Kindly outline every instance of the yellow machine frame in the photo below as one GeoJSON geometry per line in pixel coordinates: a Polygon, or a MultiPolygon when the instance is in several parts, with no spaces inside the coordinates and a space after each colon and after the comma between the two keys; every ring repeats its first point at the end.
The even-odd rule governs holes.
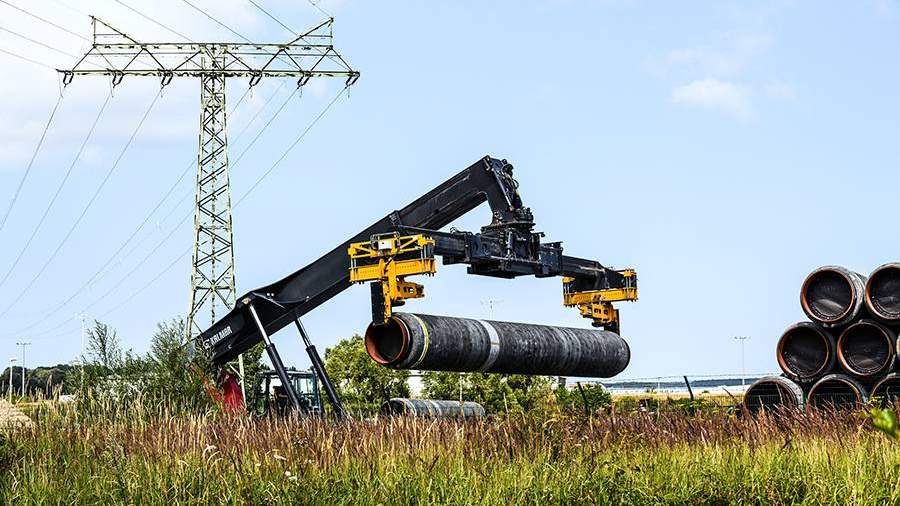
{"type": "MultiPolygon", "coordinates": [[[[397,232],[373,236],[370,240],[351,244],[348,249],[350,260],[350,279],[352,283],[380,282],[383,313],[382,321],[386,322],[392,315],[392,307],[404,305],[407,299],[424,298],[424,285],[405,280],[409,275],[433,275],[437,272],[434,254],[435,240],[423,234],[402,236],[397,232]]],[[[563,302],[566,307],[577,307],[583,317],[591,319],[594,326],[617,330],[619,325],[619,311],[613,307],[613,302],[637,300],[638,296],[636,270],[630,269],[621,271],[626,280],[625,288],[574,291],[574,277],[563,277],[563,302]]]]}
{"type": "Polygon", "coordinates": [[[622,288],[606,289],[583,291],[573,291],[572,284],[576,279],[569,277],[563,277],[563,302],[566,307],[577,307],[582,316],[592,320],[592,325],[599,327],[612,327],[618,329],[619,323],[619,317],[618,310],[613,307],[612,303],[622,301],[634,301],[638,299],[637,280],[636,270],[631,269],[621,271],[626,280],[626,286],[622,288]]]}
{"type": "Polygon", "coordinates": [[[423,285],[405,280],[407,276],[424,274],[431,275],[436,274],[436,263],[433,251],[435,243],[433,239],[421,234],[402,236],[398,233],[375,235],[369,241],[352,243],[348,249],[350,260],[350,280],[354,283],[361,283],[373,281],[381,283],[385,322],[392,316],[392,307],[403,305],[406,299],[421,298],[425,296],[423,285]],[[418,252],[418,256],[410,255],[418,252]],[[404,259],[397,259],[402,255],[404,259]]]}

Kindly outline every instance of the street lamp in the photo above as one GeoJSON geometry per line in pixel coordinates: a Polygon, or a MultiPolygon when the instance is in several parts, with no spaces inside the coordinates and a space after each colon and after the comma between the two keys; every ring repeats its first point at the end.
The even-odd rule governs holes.
{"type": "Polygon", "coordinates": [[[741,347],[741,382],[742,386],[746,386],[745,381],[745,341],[751,338],[749,336],[734,336],[733,339],[740,341],[741,347]]]}
{"type": "Polygon", "coordinates": [[[17,342],[16,344],[22,347],[22,364],[21,368],[22,376],[22,395],[24,398],[26,391],[25,365],[25,350],[26,346],[31,345],[31,342],[17,342]]]}
{"type": "Polygon", "coordinates": [[[10,404],[12,403],[13,381],[13,371],[14,365],[17,359],[14,357],[10,357],[9,361],[10,363],[10,367],[9,390],[9,400],[10,404]]]}

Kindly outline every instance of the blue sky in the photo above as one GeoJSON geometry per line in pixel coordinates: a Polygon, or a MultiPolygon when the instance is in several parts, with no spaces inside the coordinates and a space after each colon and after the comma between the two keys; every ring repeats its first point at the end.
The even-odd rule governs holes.
{"type": "MultiPolygon", "coordinates": [[[[293,272],[391,210],[400,207],[487,153],[514,163],[522,194],[549,240],[563,240],[567,253],[638,270],[642,299],[622,306],[623,334],[632,348],[632,361],[622,378],[739,372],[741,348],[731,336],[747,334],[746,367],[749,372],[777,371],[773,348],[783,328],[802,318],[797,295],[804,276],[818,265],[837,262],[864,273],[896,257],[900,239],[889,225],[898,203],[898,67],[894,64],[900,36],[900,4],[886,0],[870,2],[580,2],[563,0],[520,2],[375,2],[322,0],[319,5],[335,17],[335,45],[363,77],[234,212],[238,292],[242,293],[293,272]]],[[[187,312],[190,259],[176,260],[192,241],[191,219],[175,227],[192,205],[192,176],[186,177],[136,240],[90,288],[54,314],[43,313],[74,293],[131,233],[196,155],[199,86],[195,80],[176,81],[167,89],[96,202],[57,257],[28,292],[18,298],[67,231],[115,159],[157,89],[155,81],[133,79],[120,86],[42,229],[0,291],[3,309],[12,304],[0,330],[0,361],[19,353],[15,341],[30,339],[29,364],[72,361],[80,350],[78,311],[115,325],[126,346],[144,352],[156,323],[187,312]],[[131,277],[124,276],[161,243],[131,277]]],[[[577,326],[588,324],[562,305],[559,279],[520,279],[512,282],[466,276],[463,267],[445,267],[426,283],[428,298],[408,304],[408,311],[489,318],[489,299],[496,319],[577,326]]],[[[66,91],[55,121],[0,238],[0,276],[8,269],[51,197],[109,89],[104,79],[78,78],[66,91]]],[[[6,208],[58,94],[57,77],[49,70],[0,54],[0,201],[6,208]]],[[[240,197],[340,90],[342,82],[322,80],[295,97],[232,171],[233,196],[240,197]]],[[[87,37],[90,32],[85,12],[95,14],[142,40],[167,40],[173,37],[111,0],[13,2],[87,37]]],[[[368,289],[356,286],[307,316],[304,321],[321,349],[364,328],[369,318],[368,289]]],[[[294,88],[271,81],[261,84],[230,118],[232,161],[294,88]],[[275,97],[239,139],[237,135],[273,93],[275,97]]],[[[287,40],[288,33],[244,0],[194,2],[254,40],[287,40]]],[[[130,3],[191,38],[227,40],[235,36],[191,11],[181,0],[130,3]]],[[[1,25],[75,54],[85,50],[85,42],[0,5],[1,25]]],[[[261,5],[298,31],[325,16],[308,3],[268,0],[261,5]]],[[[0,47],[54,65],[71,64],[70,59],[0,31],[0,47]]],[[[287,363],[308,363],[293,329],[275,335],[287,363]]],[[[487,209],[478,209],[455,225],[473,231],[489,220],[487,209]]],[[[232,103],[246,90],[246,81],[233,80],[229,93],[232,103]]]]}

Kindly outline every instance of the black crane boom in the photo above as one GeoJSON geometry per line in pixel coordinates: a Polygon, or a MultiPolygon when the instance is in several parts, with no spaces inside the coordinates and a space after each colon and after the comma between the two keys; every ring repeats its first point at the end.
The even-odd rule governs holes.
{"type": "Polygon", "coordinates": [[[212,362],[221,365],[269,337],[261,335],[260,324],[270,336],[350,286],[348,250],[351,244],[369,240],[376,235],[394,232],[407,233],[428,233],[435,241],[435,254],[442,256],[445,264],[467,263],[469,273],[506,278],[527,275],[543,277],[563,275],[575,279],[581,290],[623,288],[625,280],[620,272],[607,269],[597,262],[562,255],[561,243],[541,243],[542,234],[533,232],[534,222],[531,210],[523,206],[511,166],[506,161],[486,156],[403,208],[384,217],[305,267],[276,282],[252,291],[240,297],[232,310],[199,336],[198,340],[212,351],[212,362]],[[437,231],[485,202],[489,203],[493,220],[478,233],[437,231]]]}

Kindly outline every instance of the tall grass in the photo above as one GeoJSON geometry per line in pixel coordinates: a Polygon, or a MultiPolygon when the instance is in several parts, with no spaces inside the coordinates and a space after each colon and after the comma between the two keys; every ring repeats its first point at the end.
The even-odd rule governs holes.
{"type": "Polygon", "coordinates": [[[789,413],[752,419],[722,415],[634,414],[599,417],[499,418],[467,423],[443,420],[384,419],[335,424],[321,420],[279,419],[255,420],[212,413],[185,414],[162,404],[135,403],[128,406],[98,405],[91,411],[48,405],[36,411],[36,425],[4,438],[0,447],[0,495],[5,503],[272,504],[557,504],[732,503],[883,504],[900,502],[900,450],[859,416],[843,413],[808,415],[789,413]]]}

